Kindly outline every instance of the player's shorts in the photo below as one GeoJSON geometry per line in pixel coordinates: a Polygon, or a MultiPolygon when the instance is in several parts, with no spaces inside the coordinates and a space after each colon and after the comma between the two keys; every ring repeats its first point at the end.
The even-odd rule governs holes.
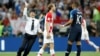
{"type": "Polygon", "coordinates": [[[51,38],[49,39],[47,39],[47,32],[44,31],[44,36],[43,40],[44,38],[43,43],[54,43],[53,33],[49,34],[51,35],[51,38]]]}
{"type": "Polygon", "coordinates": [[[76,41],[81,41],[81,33],[82,33],[80,28],[80,30],[72,29],[69,33],[68,40],[73,42],[76,41]]]}
{"type": "Polygon", "coordinates": [[[89,36],[88,31],[82,31],[81,41],[82,40],[89,40],[89,36]]]}

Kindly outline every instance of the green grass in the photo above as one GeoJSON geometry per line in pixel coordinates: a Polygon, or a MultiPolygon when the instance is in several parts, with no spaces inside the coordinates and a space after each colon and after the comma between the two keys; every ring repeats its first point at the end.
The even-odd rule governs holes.
{"type": "MultiPolygon", "coordinates": [[[[82,51],[81,56],[100,56],[100,52],[83,52],[82,51]]],[[[0,52],[0,56],[16,56],[16,52],[0,52]]],[[[64,52],[56,52],[56,56],[64,56],[64,52]]],[[[37,56],[37,53],[35,52],[30,52],[28,56],[37,56]]],[[[75,52],[72,52],[70,56],[76,56],[75,52]]],[[[51,56],[45,52],[43,55],[44,56],[51,56]]]]}

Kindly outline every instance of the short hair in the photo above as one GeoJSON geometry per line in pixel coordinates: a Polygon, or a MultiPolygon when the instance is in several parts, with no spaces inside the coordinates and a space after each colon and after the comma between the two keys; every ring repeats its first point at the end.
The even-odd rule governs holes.
{"type": "Polygon", "coordinates": [[[72,5],[73,3],[75,7],[78,7],[80,5],[79,2],[73,2],[72,5]]]}
{"type": "Polygon", "coordinates": [[[52,8],[54,4],[52,3],[51,2],[48,6],[48,11],[52,9],[50,8],[52,8]]]}

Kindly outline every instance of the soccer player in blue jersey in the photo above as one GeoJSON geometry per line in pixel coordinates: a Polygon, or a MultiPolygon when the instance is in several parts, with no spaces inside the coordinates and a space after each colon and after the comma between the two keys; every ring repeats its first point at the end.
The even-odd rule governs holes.
{"type": "Polygon", "coordinates": [[[64,27],[65,26],[70,25],[70,30],[68,38],[68,46],[66,51],[65,56],[69,56],[69,55],[71,51],[73,42],[75,41],[76,43],[77,48],[77,52],[76,56],[80,56],[81,50],[81,36],[82,30],[81,30],[82,16],[82,12],[78,9],[79,5],[77,2],[73,2],[75,3],[72,3],[72,7],[73,9],[70,13],[70,17],[69,21],[65,23],[65,24],[60,26],[60,27],[64,27]]]}

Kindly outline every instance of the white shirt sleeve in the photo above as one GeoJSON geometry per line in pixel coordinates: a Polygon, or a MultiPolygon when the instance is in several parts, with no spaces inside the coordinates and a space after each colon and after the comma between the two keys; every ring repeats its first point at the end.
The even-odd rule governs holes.
{"type": "Polygon", "coordinates": [[[24,18],[28,20],[27,9],[27,7],[25,7],[23,12],[23,16],[26,17],[24,18]]]}

